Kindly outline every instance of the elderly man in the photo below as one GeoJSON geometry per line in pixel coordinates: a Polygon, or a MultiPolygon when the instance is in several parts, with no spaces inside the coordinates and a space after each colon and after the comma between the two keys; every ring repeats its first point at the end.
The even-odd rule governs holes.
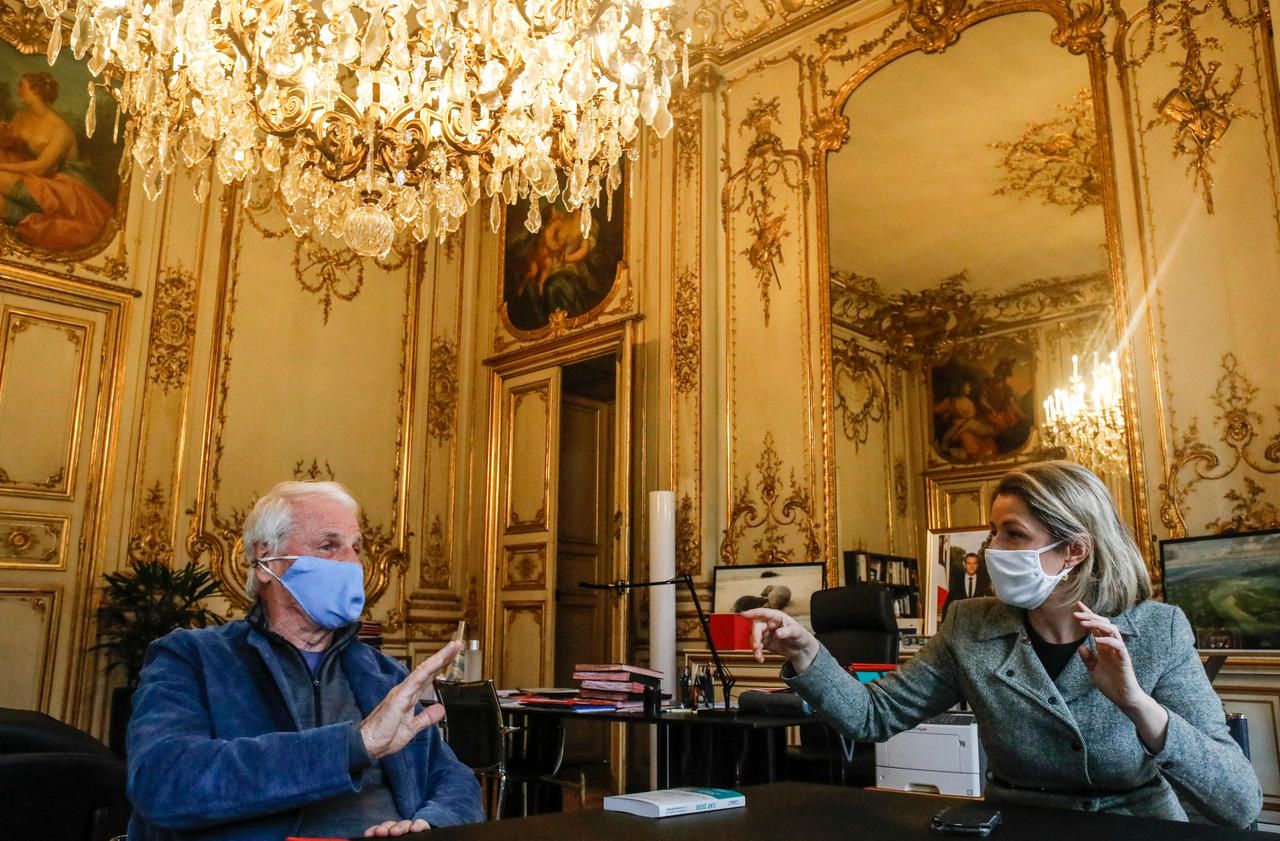
{"type": "Polygon", "coordinates": [[[249,590],[258,596],[246,619],[214,628],[175,631],[151,645],[136,694],[128,733],[129,793],[135,807],[129,839],[222,839],[278,841],[289,835],[320,837],[387,836],[483,819],[479,786],[472,772],[459,762],[434,726],[444,715],[440,704],[421,709],[417,702],[432,679],[458,654],[454,642],[407,674],[403,666],[355,639],[364,602],[357,504],[341,485],[330,482],[288,482],[279,484],[257,502],[245,522],[243,536],[249,590]]]}

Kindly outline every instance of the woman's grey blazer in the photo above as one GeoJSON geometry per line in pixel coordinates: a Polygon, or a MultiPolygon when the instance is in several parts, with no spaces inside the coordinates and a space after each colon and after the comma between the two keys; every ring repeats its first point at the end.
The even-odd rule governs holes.
{"type": "Polygon", "coordinates": [[[882,741],[964,701],[974,710],[988,759],[988,800],[1186,820],[1174,788],[1211,821],[1245,827],[1260,813],[1262,794],[1253,768],[1228,733],[1222,703],[1211,688],[1194,645],[1194,635],[1184,614],[1176,607],[1152,601],[1142,601],[1113,620],[1123,636],[1141,687],[1169,711],[1169,725],[1164,749],[1153,757],[1143,748],[1131,721],[1096,689],[1080,658],[1074,656],[1055,682],[1051,680],[1034,651],[1024,626],[1024,612],[988,597],[958,601],[938,634],[899,670],[869,684],[862,684],[843,670],[824,647],[804,673],[795,676],[788,663],[782,677],[853,740],[882,741]]]}

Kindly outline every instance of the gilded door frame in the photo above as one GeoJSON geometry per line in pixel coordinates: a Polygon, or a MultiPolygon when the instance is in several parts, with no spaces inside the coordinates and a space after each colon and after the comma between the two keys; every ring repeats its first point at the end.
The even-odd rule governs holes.
{"type": "MultiPolygon", "coordinates": [[[[1051,16],[1057,25],[1051,36],[1051,42],[1087,59],[1100,157],[1104,217],[1115,317],[1115,334],[1118,340],[1127,335],[1126,327],[1130,319],[1114,147],[1106,73],[1107,65],[1103,26],[1108,18],[1103,0],[1084,0],[1076,5],[1067,0],[995,0],[971,6],[964,0],[938,5],[925,0],[908,0],[907,19],[913,30],[859,67],[838,88],[829,102],[820,102],[817,80],[813,80],[816,117],[813,124],[827,129],[815,132],[814,169],[818,239],[819,311],[821,324],[822,364],[823,487],[825,498],[824,545],[835,546],[836,535],[834,411],[834,373],[830,348],[832,343],[827,172],[829,156],[848,141],[847,123],[842,112],[850,96],[866,79],[895,60],[913,52],[940,53],[957,40],[965,29],[992,18],[1023,12],[1039,12],[1051,16]]],[[[1138,421],[1134,339],[1130,337],[1121,348],[1124,417],[1128,428],[1129,490],[1133,510],[1135,537],[1151,568],[1151,530],[1142,455],[1142,434],[1138,421]]]]}
{"type": "MultiPolygon", "coordinates": [[[[491,369],[490,384],[487,463],[489,467],[485,490],[483,636],[487,644],[495,638],[497,577],[500,560],[499,536],[505,507],[501,480],[497,466],[502,463],[501,436],[503,379],[551,367],[560,367],[612,353],[617,355],[617,423],[615,431],[615,486],[620,517],[617,523],[612,571],[615,579],[627,579],[631,568],[633,359],[636,315],[610,323],[590,328],[538,346],[511,351],[486,358],[483,363],[491,369]]],[[[608,620],[612,640],[610,659],[624,661],[632,645],[629,630],[630,598],[625,596],[614,599],[608,620]]],[[[614,727],[610,735],[611,773],[619,786],[626,763],[626,733],[614,727]]]]}
{"type": "MultiPolygon", "coordinates": [[[[97,592],[94,584],[102,574],[109,524],[107,493],[113,482],[126,366],[126,344],[132,301],[143,293],[97,281],[70,278],[44,273],[5,263],[0,266],[0,291],[76,308],[103,316],[103,331],[96,403],[91,423],[82,524],[78,546],[67,548],[80,556],[72,593],[65,596],[70,602],[69,655],[60,718],[85,730],[92,726],[91,704],[98,658],[89,652],[94,640],[97,592]]],[[[45,698],[46,707],[53,700],[45,698]]]]}

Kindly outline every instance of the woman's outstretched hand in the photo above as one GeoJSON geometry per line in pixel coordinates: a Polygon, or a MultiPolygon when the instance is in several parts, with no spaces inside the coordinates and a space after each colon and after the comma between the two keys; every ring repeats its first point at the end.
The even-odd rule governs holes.
{"type": "Polygon", "coordinates": [[[786,613],[771,608],[756,608],[740,614],[753,621],[752,646],[756,660],[762,663],[765,649],[784,656],[790,660],[794,671],[798,674],[806,670],[818,653],[820,645],[812,633],[807,630],[786,613]]]}

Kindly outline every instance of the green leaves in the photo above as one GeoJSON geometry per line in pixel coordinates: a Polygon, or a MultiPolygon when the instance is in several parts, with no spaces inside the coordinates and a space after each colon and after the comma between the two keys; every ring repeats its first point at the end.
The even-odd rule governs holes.
{"type": "Polygon", "coordinates": [[[220,588],[209,569],[196,563],[177,569],[158,561],[132,562],[124,571],[105,574],[105,595],[98,615],[100,643],[93,647],[107,650],[111,668],[119,667],[125,670],[129,687],[136,686],[147,646],[154,640],[177,628],[196,628],[222,623],[222,619],[200,603],[204,600],[219,594],[220,588]]]}

